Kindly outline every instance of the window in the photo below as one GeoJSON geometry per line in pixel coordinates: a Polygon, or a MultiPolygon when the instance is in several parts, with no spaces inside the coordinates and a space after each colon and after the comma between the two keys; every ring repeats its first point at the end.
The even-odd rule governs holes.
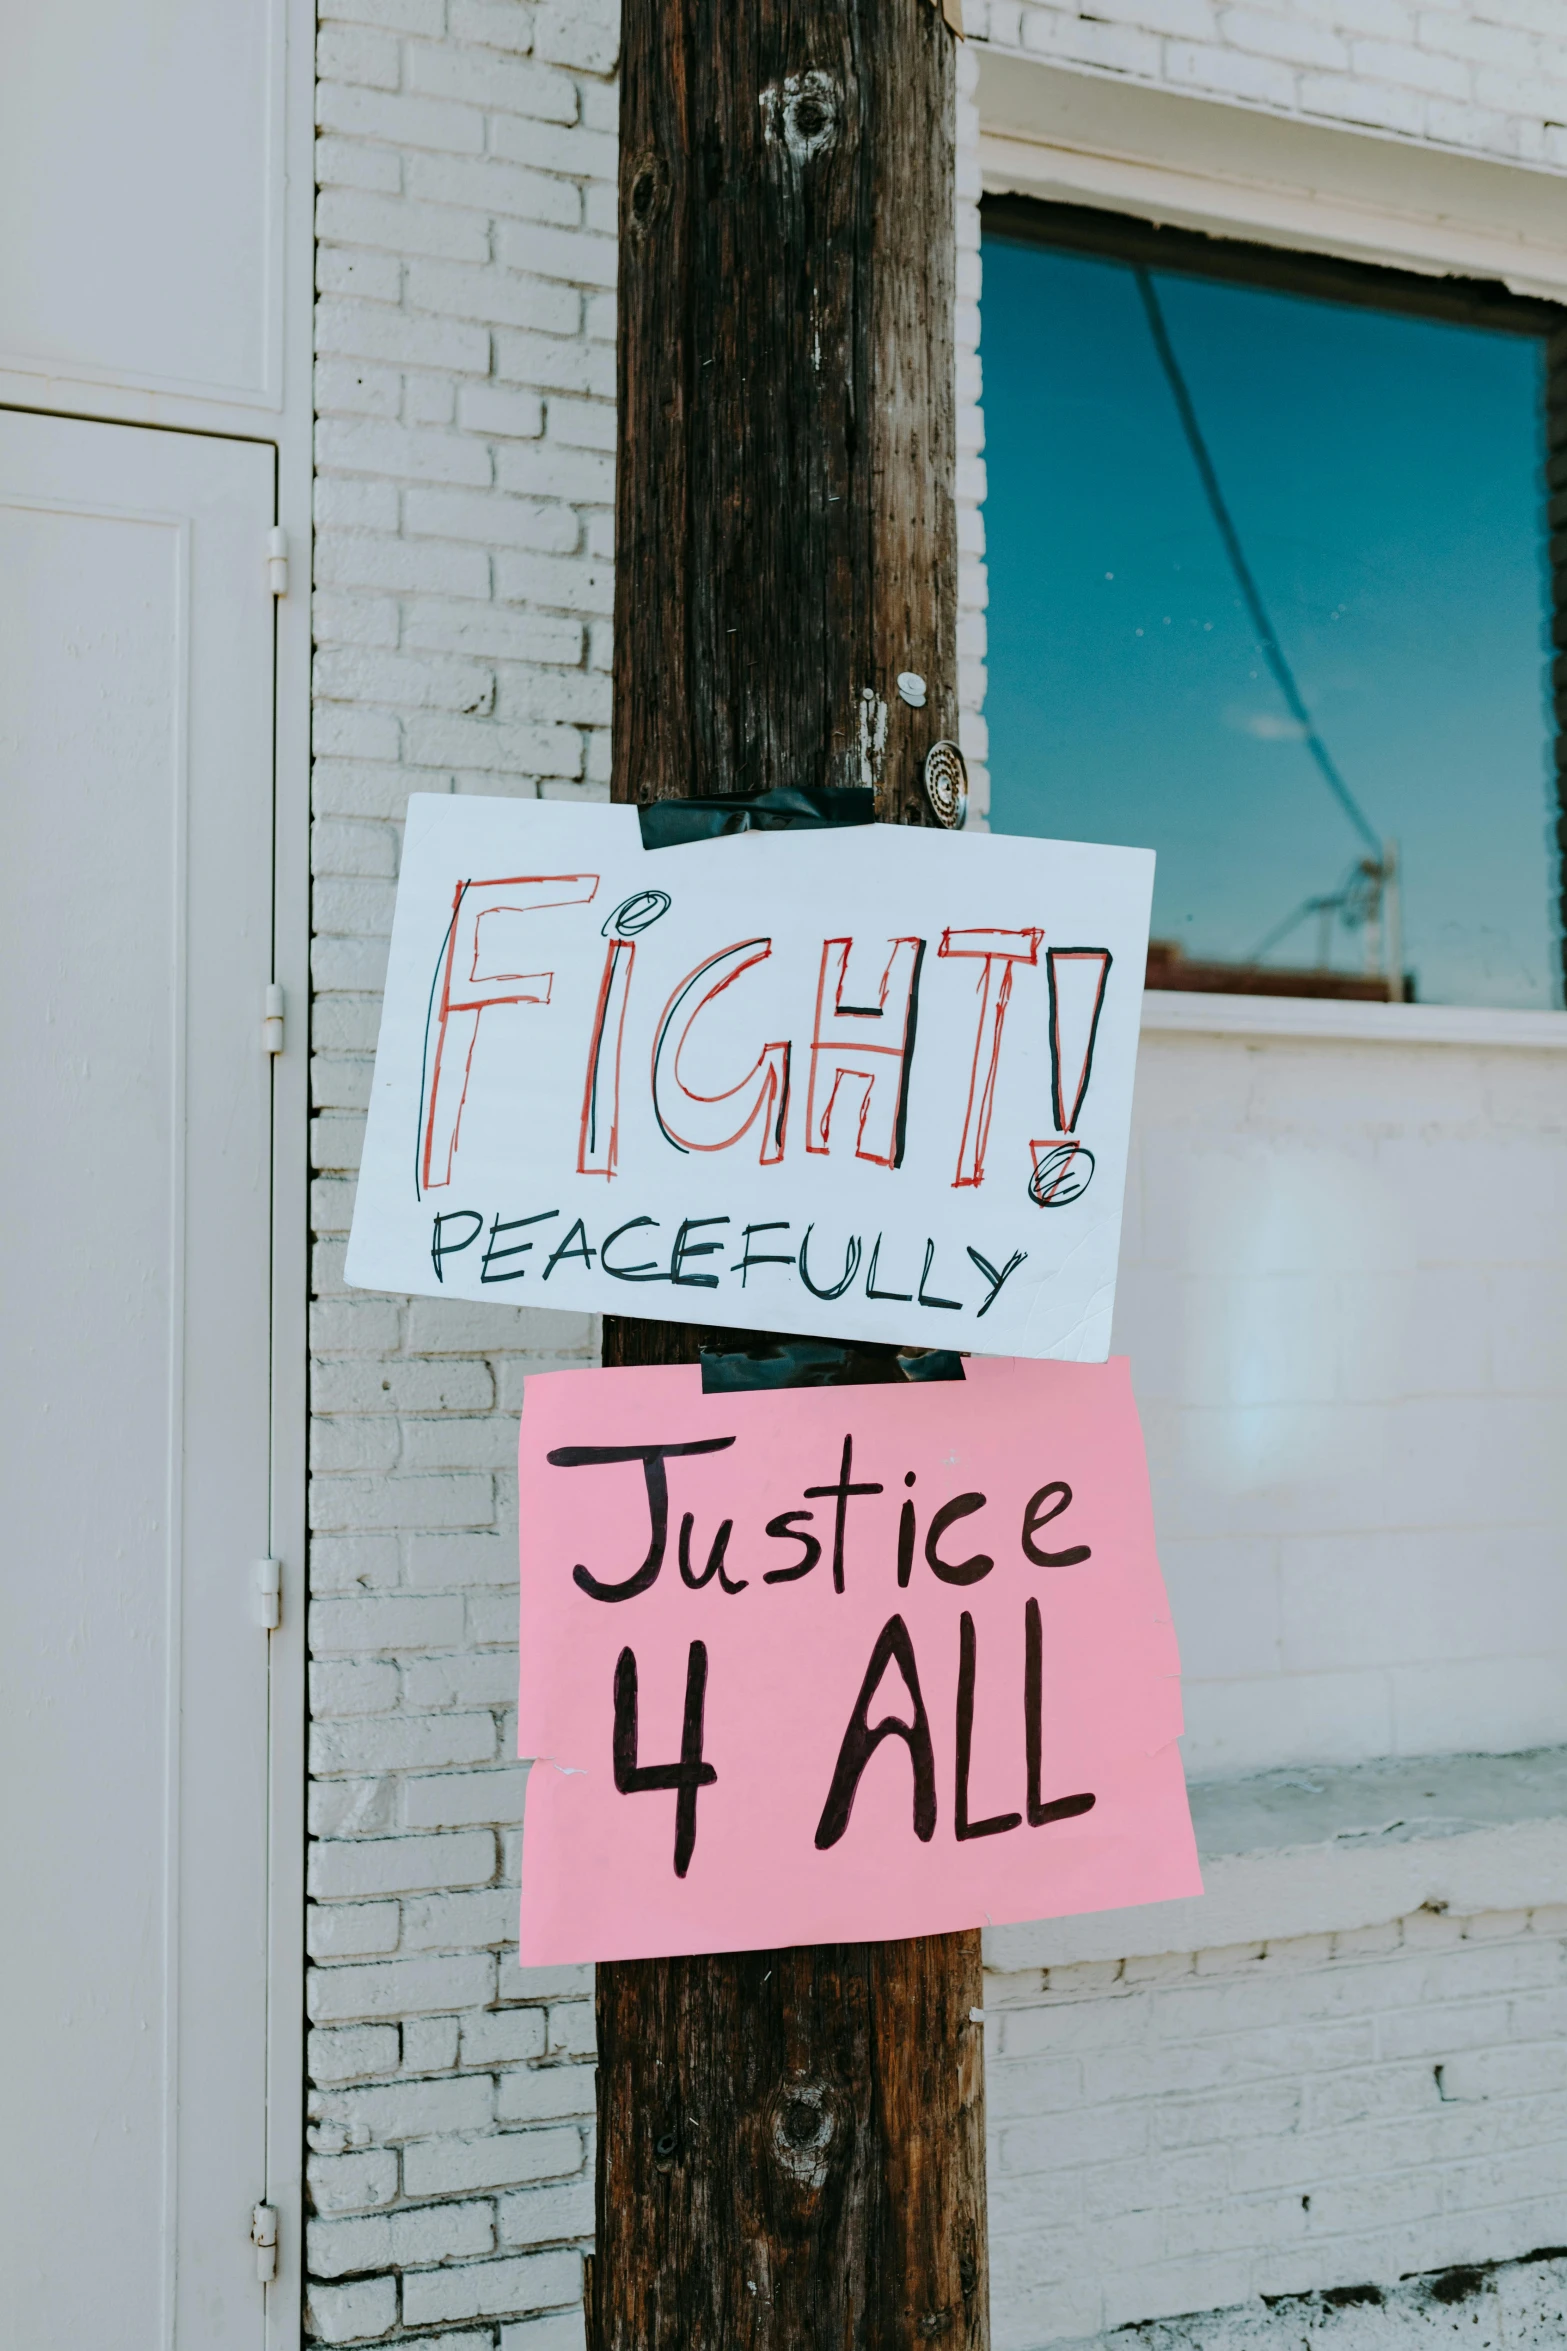
{"type": "Polygon", "coordinates": [[[988,468],[989,716],[995,830],[1144,844],[1158,852],[1149,984],[1546,1009],[1563,1001],[1560,849],[1550,671],[1552,599],[1547,530],[1547,366],[1561,313],[1494,287],[1420,278],[1169,231],[1084,210],[1011,200],[986,202],[982,349],[988,468]]]}

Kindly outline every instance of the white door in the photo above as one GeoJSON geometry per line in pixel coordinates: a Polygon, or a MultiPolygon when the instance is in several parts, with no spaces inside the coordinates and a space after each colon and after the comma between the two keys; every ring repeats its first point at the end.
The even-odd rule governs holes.
{"type": "Polygon", "coordinates": [[[267,1638],[252,1609],[253,1563],[268,1552],[269,1071],[259,1029],[271,954],[273,617],[264,557],[273,508],[273,451],[255,444],[0,411],[0,965],[6,1116],[0,1163],[0,1997],[0,2337],[30,2351],[260,2351],[265,2310],[247,2230],[265,2186],[267,1638]]]}

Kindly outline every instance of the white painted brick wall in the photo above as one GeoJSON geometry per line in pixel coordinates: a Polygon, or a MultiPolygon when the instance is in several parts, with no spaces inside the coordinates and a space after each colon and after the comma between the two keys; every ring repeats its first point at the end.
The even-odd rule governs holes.
{"type": "Polygon", "coordinates": [[[592,2233],[592,2013],[588,1970],[521,1976],[513,1958],[522,1772],[515,1761],[515,1427],[525,1371],[596,1356],[589,1318],[345,1293],[340,1272],[379,1007],[404,804],[409,790],[601,795],[607,790],[614,415],[615,18],[582,0],[323,0],[319,44],[318,492],[316,562],[313,1485],[308,2326],[331,2344],[411,2337],[440,2351],[570,2351],[581,2342],[581,2249],[592,2233]]]}
{"type": "Polygon", "coordinates": [[[976,37],[1059,64],[1315,121],[1370,129],[1414,141],[1538,165],[1567,167],[1567,13],[1557,0],[1233,0],[966,0],[966,14],[976,37]]]}
{"type": "MultiPolygon", "coordinates": [[[[592,2027],[586,1971],[522,1977],[511,1958],[522,1778],[514,1759],[514,1438],[523,1372],[595,1356],[587,1319],[344,1292],[341,1274],[406,796],[411,789],[603,795],[608,777],[616,30],[613,0],[323,0],[320,30],[314,1224],[309,2328],[326,2343],[412,2341],[438,2351],[572,2351],[581,2344],[580,2253],[591,2231],[592,2027]]],[[[1266,2280],[1360,2272],[1491,2242],[1567,2134],[1533,2070],[1567,1919],[1406,1926],[1398,1946],[1185,1958],[1172,1973],[993,1983],[992,2098],[997,2351],[1253,2289],[1266,2280]],[[1319,2199],[1335,2173],[1369,2181],[1354,2237],[1329,2226],[1319,2199]],[[1069,2213],[1071,2266],[1052,2271],[1069,2213]],[[1441,2180],[1440,2224],[1419,2202],[1441,2180]]],[[[1563,55],[1554,0],[1412,10],[1393,0],[1294,0],[1282,10],[1183,0],[1099,0],[1081,13],[1039,0],[967,0],[978,30],[1071,63],[1373,124],[1419,105],[1415,136],[1562,161],[1548,114],[1563,55]]],[[[972,49],[963,55],[959,125],[960,672],[976,816],[986,809],[977,140],[972,49]]]]}
{"type": "MultiPolygon", "coordinates": [[[[1567,1907],[1462,1920],[1427,1910],[1379,1929],[1253,1947],[989,1977],[985,1993],[995,2351],[1031,2351],[1148,2319],[1359,2283],[1388,2286],[1407,2273],[1502,2259],[1567,2242],[1567,1907]]],[[[1298,2351],[1299,2325],[1279,2337],[1298,2351]]]]}

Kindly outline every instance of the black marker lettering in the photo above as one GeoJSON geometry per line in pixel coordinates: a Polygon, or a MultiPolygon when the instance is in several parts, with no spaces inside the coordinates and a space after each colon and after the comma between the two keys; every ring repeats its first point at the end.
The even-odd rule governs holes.
{"type": "Polygon", "coordinates": [[[483,1228],[484,1219],[477,1211],[464,1211],[435,1213],[431,1245],[432,1262],[438,1281],[444,1282],[443,1261],[445,1255],[456,1253],[470,1246],[483,1228]],[[444,1237],[444,1225],[465,1219],[472,1219],[472,1229],[460,1240],[447,1242],[444,1237]]]}
{"type": "Polygon", "coordinates": [[[844,1591],[844,1535],[848,1501],[852,1496],[881,1494],[885,1489],[878,1483],[851,1483],[852,1455],[852,1436],[845,1434],[839,1483],[804,1490],[806,1500],[836,1497],[834,1542],[832,1563],[834,1590],[840,1593],[844,1591]]]}
{"type": "Polygon", "coordinates": [[[645,1261],[640,1265],[628,1268],[610,1264],[608,1257],[609,1247],[625,1233],[640,1228],[656,1228],[657,1220],[645,1215],[630,1219],[608,1235],[599,1252],[601,1271],[615,1278],[627,1281],[660,1281],[668,1278],[664,1267],[653,1261],[645,1261]]]}
{"type": "Polygon", "coordinates": [[[632,1598],[651,1588],[661,1570],[667,1541],[669,1503],[666,1464],[668,1458],[717,1452],[735,1444],[734,1436],[665,1445],[635,1446],[566,1446],[551,1451],[546,1457],[551,1465],[566,1468],[639,1462],[643,1465],[650,1520],[650,1546],[642,1565],[620,1584],[604,1583],[579,1563],[573,1570],[573,1581],[593,1598],[609,1602],[632,1598]]]}
{"type": "Polygon", "coordinates": [[[873,1247],[866,1280],[866,1295],[868,1299],[883,1299],[904,1302],[912,1302],[912,1294],[891,1292],[877,1289],[875,1285],[882,1237],[879,1233],[873,1247]]]}
{"type": "Polygon", "coordinates": [[[951,1585],[966,1586],[981,1580],[994,1566],[993,1557],[978,1552],[962,1562],[952,1563],[940,1557],[937,1546],[942,1535],[955,1521],[981,1510],[988,1499],[983,1493],[969,1492],[958,1495],[940,1507],[933,1515],[926,1535],[925,1552],[927,1563],[940,1580],[951,1585]]]}
{"type": "Polygon", "coordinates": [[[556,1210],[504,1222],[496,1218],[491,1225],[489,1238],[481,1265],[480,1283],[498,1283],[523,1278],[526,1269],[519,1267],[514,1271],[492,1273],[489,1269],[493,1264],[531,1252],[534,1244],[530,1241],[497,1250],[495,1244],[499,1235],[551,1220],[561,1213],[556,1210]]]}
{"type": "Polygon", "coordinates": [[[814,1228],[813,1224],[806,1228],[798,1258],[798,1266],[802,1281],[813,1296],[826,1301],[836,1300],[846,1292],[855,1277],[861,1260],[862,1245],[859,1236],[851,1236],[846,1247],[844,1271],[840,1280],[830,1288],[819,1288],[812,1280],[808,1271],[807,1256],[808,1243],[814,1228]]]}
{"type": "Polygon", "coordinates": [[[1046,1825],[1055,1820],[1080,1815],[1093,1808],[1096,1800],[1094,1793],[1080,1793],[1042,1803],[1040,1799],[1042,1756],[1042,1625],[1039,1601],[1030,1597],[1025,1607],[1025,1725],[1027,1776],[1027,1818],[1030,1826],[1046,1825]]]}
{"type": "Polygon", "coordinates": [[[733,1530],[733,1521],[727,1518],[721,1522],[710,1549],[706,1567],[699,1572],[693,1570],[691,1562],[691,1541],[694,1528],[694,1515],[688,1511],[682,1515],[678,1544],[678,1562],[682,1582],[691,1589],[701,1589],[716,1576],[724,1593],[735,1594],[747,1588],[747,1580],[734,1581],[729,1578],[724,1566],[729,1540],[733,1530]]]}
{"type": "Polygon", "coordinates": [[[548,1260],[542,1277],[546,1282],[562,1260],[570,1257],[579,1259],[590,1271],[594,1252],[587,1242],[583,1223],[580,1218],[575,1220],[567,1234],[548,1260]],[[580,1246],[573,1247],[574,1238],[580,1246]]]}
{"type": "Polygon", "coordinates": [[[620,1652],[614,1675],[613,1773],[616,1790],[624,1794],[673,1790],[677,1792],[676,1823],[673,1864],[676,1877],[685,1877],[694,1851],[697,1791],[716,1782],[717,1770],[702,1759],[708,1653],[704,1642],[694,1640],[690,1646],[679,1763],[647,1766],[639,1765],[638,1676],[635,1654],[628,1646],[620,1652]]]}
{"type": "Polygon", "coordinates": [[[687,1274],[681,1270],[686,1258],[716,1253],[725,1245],[719,1242],[693,1243],[686,1238],[690,1232],[712,1225],[728,1224],[731,1220],[728,1216],[683,1219],[671,1252],[669,1278],[672,1284],[680,1286],[718,1287],[718,1277],[713,1274],[687,1274]]]}
{"type": "Polygon", "coordinates": [[[789,1229],[788,1220],[776,1221],[747,1225],[744,1230],[742,1259],[730,1270],[739,1270],[743,1289],[746,1285],[746,1275],[749,1267],[761,1265],[794,1265],[794,1254],[752,1253],[750,1246],[752,1235],[774,1231],[785,1231],[789,1229]]]}
{"type": "Polygon", "coordinates": [[[1038,1548],[1033,1539],[1038,1530],[1063,1513],[1072,1503],[1072,1488],[1062,1481],[1054,1481],[1038,1490],[1030,1499],[1024,1511],[1021,1542],[1025,1556],[1033,1565],[1049,1568],[1068,1567],[1083,1563],[1091,1557],[1091,1548],[1084,1543],[1058,1553],[1045,1552],[1038,1548]],[[1049,1509],[1040,1508],[1052,1496],[1059,1497],[1049,1509]]]}
{"type": "Polygon", "coordinates": [[[908,1587],[912,1574],[916,1537],[916,1521],[915,1506],[912,1499],[905,1499],[901,1506],[897,1558],[897,1581],[900,1588],[908,1587]]]}
{"type": "Polygon", "coordinates": [[[878,1745],[888,1736],[900,1737],[908,1747],[913,1775],[912,1826],[919,1841],[929,1842],[936,1828],[937,1805],[933,1748],[911,1641],[902,1616],[891,1617],[875,1644],[844,1738],[814,1841],[817,1850],[829,1850],[845,1833],[862,1776],[878,1745]],[[869,1707],[888,1664],[896,1662],[911,1704],[911,1722],[888,1714],[873,1727],[868,1722],[869,1707]]]}
{"type": "Polygon", "coordinates": [[[1016,1251],[1000,1271],[970,1245],[967,1249],[967,1253],[991,1287],[984,1302],[977,1311],[976,1319],[982,1317],[994,1302],[1008,1278],[1025,1260],[1027,1252],[1016,1251]]]}
{"type": "Polygon", "coordinates": [[[935,1253],[934,1239],[927,1239],[925,1259],[918,1289],[918,1302],[925,1307],[962,1311],[961,1302],[934,1295],[928,1295],[926,1287],[932,1270],[935,1253]]]}
{"type": "Polygon", "coordinates": [[[976,1632],[972,1616],[965,1609],[960,1616],[960,1656],[956,1719],[956,1743],[954,1831],[959,1842],[1007,1832],[1021,1824],[1023,1815],[1017,1811],[971,1822],[968,1816],[969,1784],[972,1744],[977,1654],[976,1632]]]}
{"type": "Polygon", "coordinates": [[[814,1535],[800,1527],[797,1522],[814,1520],[814,1512],[799,1510],[781,1514],[768,1521],[764,1532],[771,1539],[790,1539],[802,1546],[802,1557],[795,1565],[763,1572],[763,1582],[769,1584],[789,1582],[800,1579],[810,1572],[821,1558],[822,1545],[814,1535]]]}

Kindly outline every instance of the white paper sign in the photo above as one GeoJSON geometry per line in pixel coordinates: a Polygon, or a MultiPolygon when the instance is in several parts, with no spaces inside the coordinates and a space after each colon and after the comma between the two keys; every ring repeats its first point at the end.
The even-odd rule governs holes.
{"type": "Polygon", "coordinates": [[[346,1278],[360,1286],[989,1353],[1103,1361],[1108,1351],[1154,857],[1138,850],[883,826],[759,833],[646,852],[631,807],[421,795],[410,799],[385,1002],[346,1278]]]}

